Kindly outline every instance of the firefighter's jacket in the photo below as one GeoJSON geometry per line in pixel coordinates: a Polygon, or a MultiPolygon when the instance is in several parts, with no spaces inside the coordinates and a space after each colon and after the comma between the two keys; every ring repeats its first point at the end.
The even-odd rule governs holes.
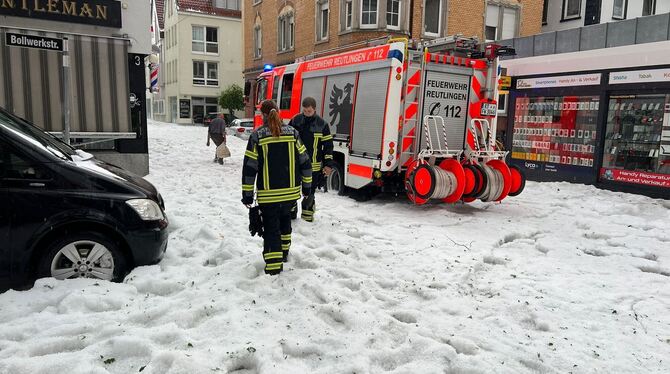
{"type": "Polygon", "coordinates": [[[298,132],[292,126],[282,125],[280,137],[273,137],[269,127],[264,125],[252,133],[248,142],[243,163],[242,190],[243,197],[242,202],[246,204],[252,204],[254,195],[254,182],[256,182],[257,192],[257,200],[259,204],[267,204],[299,200],[301,194],[301,187],[304,195],[309,195],[312,181],[311,163],[306,149],[300,140],[298,132]]]}
{"type": "Polygon", "coordinates": [[[312,117],[308,117],[301,113],[295,116],[288,124],[297,129],[311,159],[312,172],[320,172],[323,166],[331,166],[333,159],[333,136],[331,135],[328,123],[316,114],[312,117]]]}

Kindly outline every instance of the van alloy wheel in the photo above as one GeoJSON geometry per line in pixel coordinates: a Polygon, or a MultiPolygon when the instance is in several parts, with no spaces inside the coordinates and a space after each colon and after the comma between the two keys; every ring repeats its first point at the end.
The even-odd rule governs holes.
{"type": "Polygon", "coordinates": [[[79,240],[68,244],[61,248],[56,254],[51,262],[51,276],[59,280],[75,278],[94,278],[108,281],[113,279],[114,275],[114,258],[111,251],[103,245],[94,241],[88,240],[79,240]]]}

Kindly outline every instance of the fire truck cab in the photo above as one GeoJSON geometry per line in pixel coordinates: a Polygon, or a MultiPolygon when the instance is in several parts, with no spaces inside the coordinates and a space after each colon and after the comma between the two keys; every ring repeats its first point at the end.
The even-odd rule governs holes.
{"type": "Polygon", "coordinates": [[[334,139],[334,171],[328,179],[328,188],[342,192],[345,188],[360,189],[372,186],[391,191],[404,191],[415,204],[423,204],[432,199],[451,203],[461,200],[500,201],[508,195],[519,194],[523,188],[524,178],[518,169],[509,169],[504,160],[507,153],[494,149],[496,116],[497,60],[493,46],[481,52],[476,39],[457,36],[419,44],[405,39],[391,39],[387,43],[311,59],[284,66],[269,68],[259,76],[257,84],[255,126],[263,125],[259,105],[264,99],[273,99],[278,105],[281,117],[287,122],[301,111],[302,99],[309,96],[317,101],[316,112],[329,123],[334,139]]]}

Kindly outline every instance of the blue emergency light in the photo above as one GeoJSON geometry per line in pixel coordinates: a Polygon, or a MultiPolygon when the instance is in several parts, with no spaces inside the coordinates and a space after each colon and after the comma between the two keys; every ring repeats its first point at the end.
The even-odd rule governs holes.
{"type": "Polygon", "coordinates": [[[273,69],[273,65],[269,64],[265,64],[267,65],[264,65],[264,72],[272,71],[273,69]]]}

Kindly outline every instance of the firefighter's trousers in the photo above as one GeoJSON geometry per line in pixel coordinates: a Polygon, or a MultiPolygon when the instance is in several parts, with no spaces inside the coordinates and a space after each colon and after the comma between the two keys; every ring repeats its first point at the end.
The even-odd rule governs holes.
{"type": "Polygon", "coordinates": [[[293,202],[285,202],[260,205],[261,213],[263,221],[264,237],[264,245],[263,256],[266,264],[264,273],[273,275],[278,274],[283,270],[283,262],[287,262],[291,241],[291,217],[290,213],[293,202]]]}
{"type": "MultiPolygon", "coordinates": [[[[310,196],[304,197],[302,202],[302,206],[301,218],[309,222],[313,222],[314,218],[315,209],[315,193],[322,181],[323,175],[321,170],[317,172],[313,172],[312,177],[312,184],[310,192],[310,196]]],[[[297,216],[297,201],[292,209],[293,217],[297,216]]]]}

